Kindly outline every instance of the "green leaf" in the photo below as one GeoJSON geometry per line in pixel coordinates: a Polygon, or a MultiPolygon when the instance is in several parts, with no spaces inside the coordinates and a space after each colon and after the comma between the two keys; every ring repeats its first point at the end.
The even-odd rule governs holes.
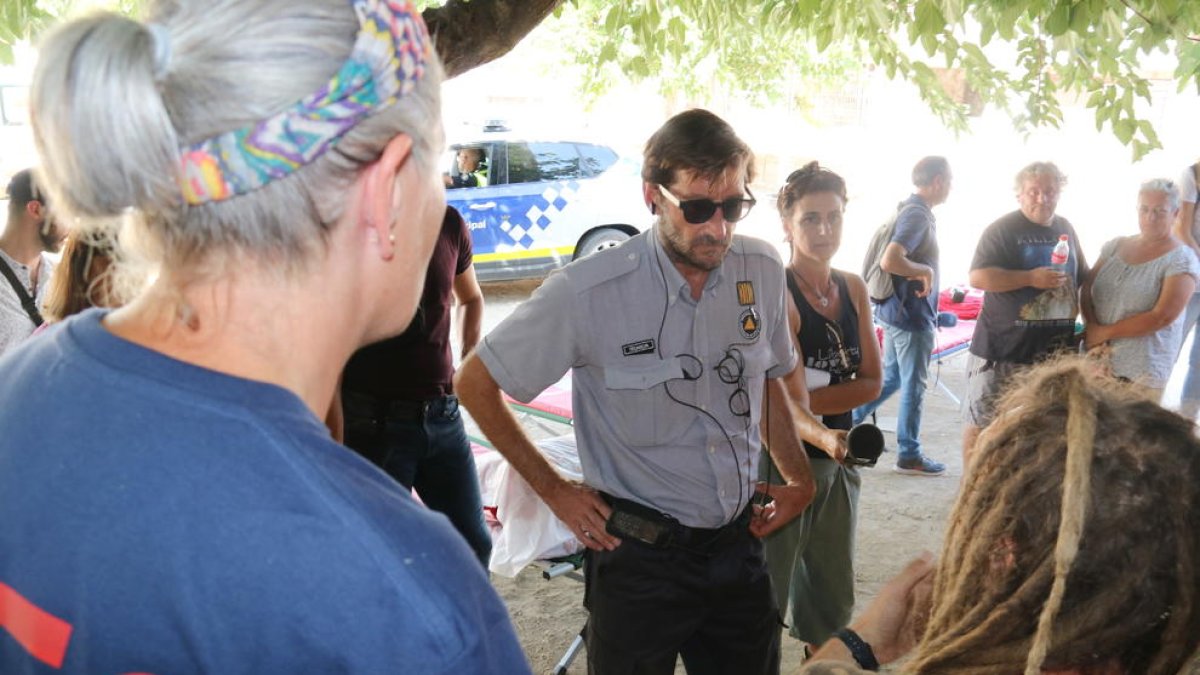
{"type": "Polygon", "coordinates": [[[961,50],[966,53],[966,58],[979,63],[987,63],[988,60],[981,49],[976,45],[972,43],[961,43],[961,50]]]}
{"type": "Polygon", "coordinates": [[[629,61],[629,69],[638,76],[644,78],[649,76],[650,72],[649,64],[643,56],[639,55],[629,61]]]}
{"type": "Polygon", "coordinates": [[[1103,53],[1099,55],[1098,64],[1099,68],[1098,69],[1101,74],[1110,75],[1116,74],[1120,69],[1118,62],[1113,56],[1107,53],[1103,53]]]}
{"type": "Polygon", "coordinates": [[[617,49],[615,44],[610,41],[603,45],[603,46],[598,54],[597,61],[600,63],[614,62],[617,57],[617,49]]]}
{"type": "Polygon", "coordinates": [[[681,47],[687,36],[687,29],[682,19],[676,16],[671,18],[668,23],[667,29],[672,39],[679,43],[681,47]]]}
{"type": "Polygon", "coordinates": [[[828,48],[832,41],[833,37],[833,31],[831,26],[826,25],[819,28],[816,33],[815,37],[816,41],[816,47],[818,52],[823,52],[828,48]]]}
{"type": "Polygon", "coordinates": [[[1070,0],[1059,0],[1053,10],[1047,18],[1045,23],[1045,27],[1048,33],[1052,36],[1060,36],[1067,32],[1070,25],[1070,19],[1071,5],[1070,0]]]}
{"type": "Polygon", "coordinates": [[[964,13],[963,0],[942,0],[941,9],[946,23],[957,24],[962,21],[964,13]]]}
{"type": "Polygon", "coordinates": [[[1016,39],[1016,28],[1021,15],[1026,7],[1020,4],[1013,4],[1003,10],[997,18],[995,26],[997,31],[1003,39],[1011,41],[1016,39]]]}
{"type": "Polygon", "coordinates": [[[945,19],[940,9],[933,0],[917,0],[914,12],[914,16],[918,33],[923,36],[942,32],[945,27],[945,19]]]}
{"type": "Polygon", "coordinates": [[[609,10],[605,19],[604,26],[607,33],[611,34],[616,33],[621,24],[623,9],[622,5],[614,5],[609,10]]]}
{"type": "Polygon", "coordinates": [[[1137,127],[1138,132],[1151,143],[1158,144],[1158,136],[1152,124],[1147,120],[1138,120],[1137,127]]]}
{"type": "Polygon", "coordinates": [[[884,28],[891,25],[890,16],[888,11],[880,0],[863,0],[862,7],[871,18],[872,22],[879,28],[884,28]]]}
{"type": "Polygon", "coordinates": [[[1132,121],[1126,118],[1121,118],[1112,120],[1112,129],[1118,140],[1123,144],[1129,144],[1133,136],[1135,130],[1135,126],[1132,121]]]}
{"type": "Polygon", "coordinates": [[[1082,35],[1087,33],[1090,27],[1090,22],[1093,16],[1086,3],[1080,2],[1071,6],[1070,13],[1069,29],[1074,32],[1082,35]]]}
{"type": "Polygon", "coordinates": [[[987,22],[980,26],[980,46],[987,46],[996,33],[995,24],[991,22],[987,22]]]}
{"type": "Polygon", "coordinates": [[[936,35],[930,34],[923,34],[921,37],[921,43],[927,55],[931,56],[936,53],[938,46],[938,40],[936,35]]]}

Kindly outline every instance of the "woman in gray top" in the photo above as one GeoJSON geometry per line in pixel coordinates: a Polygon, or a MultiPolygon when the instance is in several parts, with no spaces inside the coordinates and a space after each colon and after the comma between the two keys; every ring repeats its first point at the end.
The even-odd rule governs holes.
{"type": "Polygon", "coordinates": [[[1082,289],[1081,306],[1087,326],[1085,341],[1087,348],[1103,356],[1106,349],[1112,375],[1140,384],[1156,402],[1161,397],[1183,340],[1182,314],[1195,290],[1200,267],[1194,252],[1172,234],[1172,227],[1179,209],[1180,197],[1174,183],[1165,179],[1155,179],[1142,184],[1138,195],[1139,234],[1107,242],[1082,289]]]}

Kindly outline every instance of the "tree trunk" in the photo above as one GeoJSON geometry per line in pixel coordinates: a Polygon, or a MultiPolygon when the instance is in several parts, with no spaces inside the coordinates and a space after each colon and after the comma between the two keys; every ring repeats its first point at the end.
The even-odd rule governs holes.
{"type": "Polygon", "coordinates": [[[448,79],[489,62],[506,54],[553,11],[564,0],[447,0],[442,6],[426,9],[422,15],[435,41],[448,79]]]}

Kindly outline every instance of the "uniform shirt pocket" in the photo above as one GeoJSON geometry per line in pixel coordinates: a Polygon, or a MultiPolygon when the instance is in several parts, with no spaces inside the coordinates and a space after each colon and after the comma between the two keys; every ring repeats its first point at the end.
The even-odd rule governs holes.
{"type": "Polygon", "coordinates": [[[666,383],[685,380],[683,367],[679,358],[669,359],[652,358],[635,364],[612,365],[604,367],[604,379],[608,406],[617,430],[629,445],[637,447],[652,447],[679,442],[696,415],[694,411],[670,398],[665,390],[666,383]]]}

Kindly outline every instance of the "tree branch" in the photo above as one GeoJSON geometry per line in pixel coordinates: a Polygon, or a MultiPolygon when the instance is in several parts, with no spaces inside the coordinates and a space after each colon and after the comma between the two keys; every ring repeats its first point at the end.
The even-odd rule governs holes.
{"type": "Polygon", "coordinates": [[[1121,0],[1122,4],[1136,15],[1146,22],[1147,25],[1153,27],[1154,23],[1128,0],[1121,0]]]}
{"type": "Polygon", "coordinates": [[[564,0],[448,0],[442,6],[428,8],[421,14],[435,40],[448,79],[496,59],[506,54],[553,11],[564,0]]]}

